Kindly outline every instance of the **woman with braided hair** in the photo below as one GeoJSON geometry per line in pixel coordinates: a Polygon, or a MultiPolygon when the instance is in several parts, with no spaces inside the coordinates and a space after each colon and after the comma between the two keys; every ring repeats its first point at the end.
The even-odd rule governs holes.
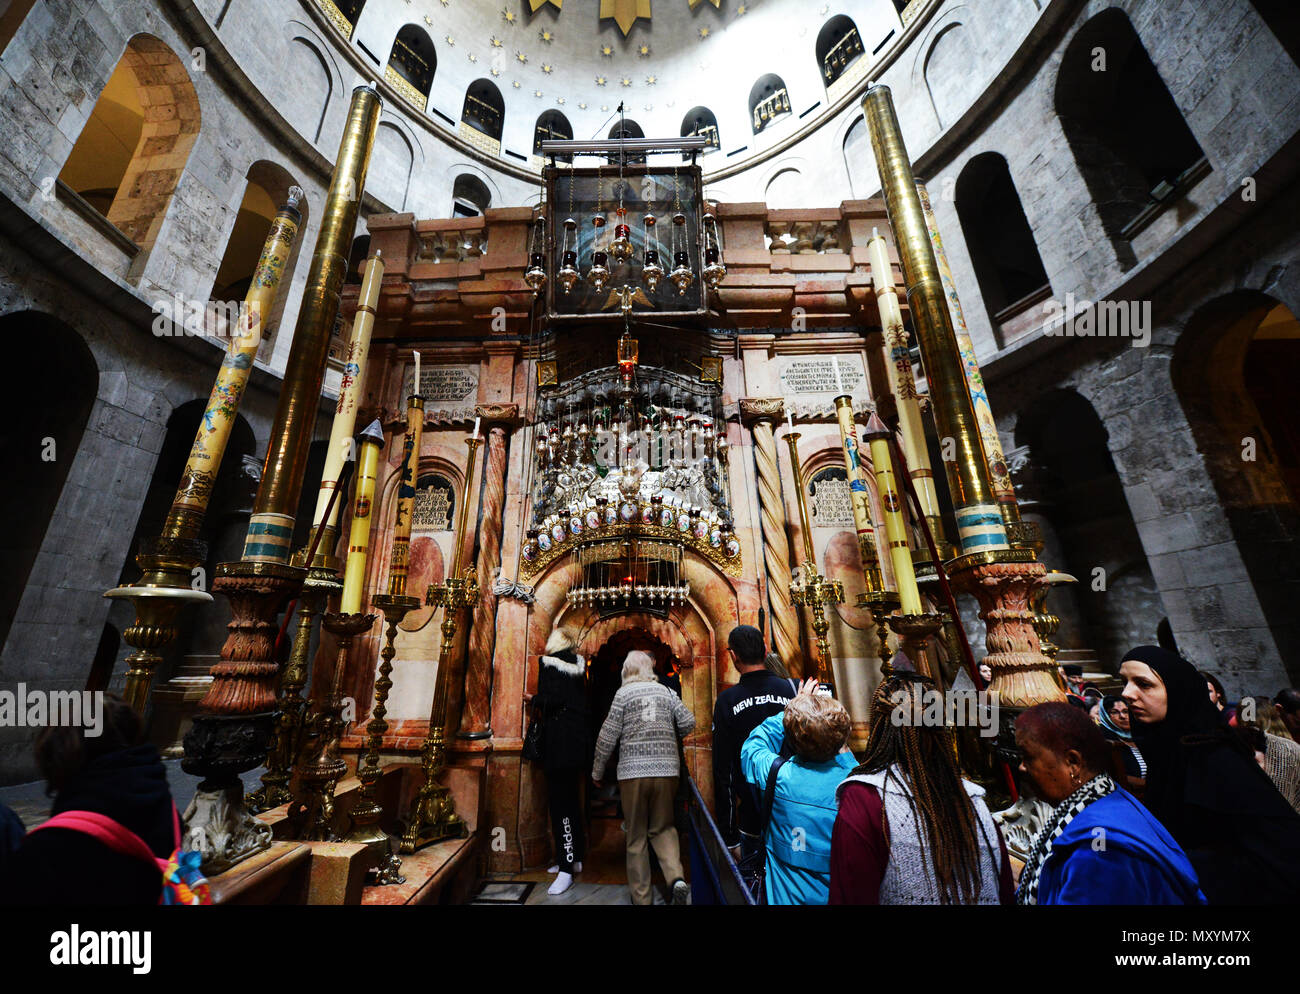
{"type": "Polygon", "coordinates": [[[924,699],[936,690],[932,680],[913,672],[898,672],[881,683],[875,694],[865,759],[838,788],[838,812],[832,834],[830,904],[1010,904],[1014,897],[1006,847],[983,798],[984,789],[962,778],[954,754],[951,729],[921,722],[924,699]]]}

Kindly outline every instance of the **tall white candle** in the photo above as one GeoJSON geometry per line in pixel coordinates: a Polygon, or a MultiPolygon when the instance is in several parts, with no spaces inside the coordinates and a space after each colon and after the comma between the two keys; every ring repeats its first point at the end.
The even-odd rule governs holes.
{"type": "Polygon", "coordinates": [[[412,394],[416,396],[421,396],[420,381],[420,374],[421,356],[419,351],[414,351],[414,378],[412,394]]]}
{"type": "Polygon", "coordinates": [[[790,433],[794,433],[794,426],[793,421],[792,410],[787,409],[788,429],[790,433]]]}
{"type": "Polygon", "coordinates": [[[477,416],[474,423],[473,437],[478,439],[479,435],[480,423],[481,419],[477,416]]]}
{"type": "Polygon", "coordinates": [[[838,395],[844,395],[844,389],[840,372],[838,365],[838,357],[833,358],[833,364],[837,386],[838,395]]]}

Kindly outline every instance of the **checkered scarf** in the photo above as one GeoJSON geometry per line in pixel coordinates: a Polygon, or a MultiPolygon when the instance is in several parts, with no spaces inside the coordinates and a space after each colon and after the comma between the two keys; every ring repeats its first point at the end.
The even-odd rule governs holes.
{"type": "Polygon", "coordinates": [[[1099,774],[1080,787],[1057,806],[1034,839],[1023,870],[1017,895],[1017,903],[1021,905],[1036,905],[1041,871],[1055,841],[1064,831],[1073,818],[1091,803],[1113,792],[1118,787],[1109,775],[1099,774]]]}

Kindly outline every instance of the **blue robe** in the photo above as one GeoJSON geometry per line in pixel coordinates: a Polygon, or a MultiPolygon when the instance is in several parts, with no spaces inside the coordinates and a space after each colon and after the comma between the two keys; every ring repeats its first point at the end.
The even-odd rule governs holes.
{"type": "Polygon", "coordinates": [[[1074,817],[1053,844],[1041,869],[1037,899],[1038,905],[1164,905],[1205,904],[1195,872],[1185,853],[1152,814],[1131,794],[1119,787],[1114,792],[1095,801],[1074,817]]]}

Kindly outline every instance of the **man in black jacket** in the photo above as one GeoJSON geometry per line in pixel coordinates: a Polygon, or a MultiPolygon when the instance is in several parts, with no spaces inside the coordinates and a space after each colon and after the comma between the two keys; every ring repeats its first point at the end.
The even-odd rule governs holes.
{"type": "Polygon", "coordinates": [[[759,797],[740,772],[740,748],[750,732],[767,717],[782,712],[797,690],[792,680],[783,679],[768,671],[764,664],[766,649],[762,633],[752,626],[743,625],[733,628],[728,637],[728,651],[734,665],[741,675],[739,682],[718,694],[713,719],[713,753],[716,820],[724,840],[736,858],[750,855],[760,848],[759,797]]]}

